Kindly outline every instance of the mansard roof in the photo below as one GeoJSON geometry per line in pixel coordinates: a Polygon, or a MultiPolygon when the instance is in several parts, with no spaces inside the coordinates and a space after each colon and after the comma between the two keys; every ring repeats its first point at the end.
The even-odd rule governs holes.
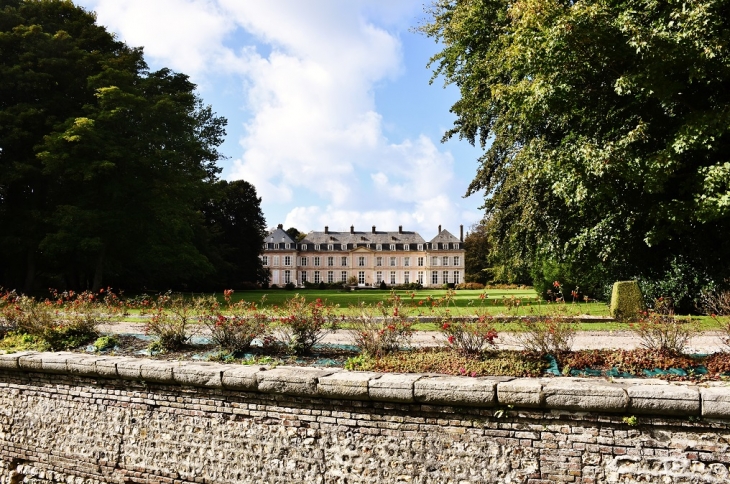
{"type": "Polygon", "coordinates": [[[444,229],[431,240],[430,243],[454,243],[452,242],[458,243],[460,242],[459,238],[458,238],[453,235],[447,230],[444,229]]]}
{"type": "Polygon", "coordinates": [[[299,243],[304,244],[377,244],[387,245],[390,244],[424,244],[425,240],[416,232],[410,231],[395,231],[391,232],[379,231],[358,232],[360,231],[342,232],[326,231],[328,232],[311,232],[299,243]]]}
{"type": "Polygon", "coordinates": [[[280,226],[278,228],[269,233],[266,237],[265,240],[266,243],[287,243],[294,244],[296,243],[280,226]]]}

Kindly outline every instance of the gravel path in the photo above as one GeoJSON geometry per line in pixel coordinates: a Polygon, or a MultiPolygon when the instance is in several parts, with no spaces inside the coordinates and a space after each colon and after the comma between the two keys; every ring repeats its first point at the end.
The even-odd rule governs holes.
{"type": "MultiPolygon", "coordinates": [[[[625,331],[582,331],[577,333],[572,349],[631,349],[640,347],[640,341],[633,333],[625,331]]],[[[688,353],[713,353],[723,349],[720,332],[705,332],[693,338],[688,347],[688,353]]],[[[104,325],[100,328],[102,332],[122,334],[144,334],[144,323],[137,323],[124,322],[111,325],[104,325]]],[[[415,345],[426,346],[433,346],[442,344],[443,338],[439,332],[429,331],[415,331],[412,341],[415,345]]],[[[325,337],[323,342],[333,344],[350,344],[351,340],[347,330],[339,330],[325,337]]],[[[499,349],[519,349],[515,342],[513,335],[502,331],[497,340],[499,349]]],[[[206,331],[203,329],[200,334],[204,335],[206,331]]]]}

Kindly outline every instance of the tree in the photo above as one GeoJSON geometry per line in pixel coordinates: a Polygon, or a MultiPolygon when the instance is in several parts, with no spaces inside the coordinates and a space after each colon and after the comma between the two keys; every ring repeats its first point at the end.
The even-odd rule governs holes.
{"type": "Polygon", "coordinates": [[[220,154],[216,148],[223,141],[225,122],[201,102],[187,76],[164,69],[149,73],[140,49],[129,48],[95,23],[95,16],[68,1],[52,0],[32,1],[0,0],[0,185],[0,223],[7,228],[2,235],[3,260],[10,268],[4,276],[6,286],[14,286],[24,264],[26,291],[32,289],[35,273],[43,273],[47,284],[98,289],[105,281],[129,287],[184,285],[214,272],[214,267],[201,250],[201,241],[210,239],[200,206],[215,194],[220,154]]]}
{"type": "Polygon", "coordinates": [[[730,242],[725,235],[730,229],[730,164],[726,154],[730,145],[730,57],[728,53],[730,2],[724,0],[681,3],[634,0],[620,2],[527,0],[514,2],[503,0],[438,0],[431,10],[432,21],[420,29],[445,45],[431,61],[435,74],[460,88],[461,98],[451,107],[457,118],[445,138],[457,135],[486,149],[468,193],[484,190],[486,217],[493,220],[494,256],[507,266],[517,267],[527,261],[534,273],[546,260],[564,265],[597,285],[628,277],[658,280],[672,267],[684,267],[701,286],[730,277],[730,242]]]}
{"type": "Polygon", "coordinates": [[[307,234],[299,231],[296,227],[291,227],[285,230],[285,231],[294,241],[299,242],[305,238],[307,234]]]}
{"type": "Polygon", "coordinates": [[[489,246],[488,233],[484,221],[479,223],[472,225],[464,240],[464,246],[465,254],[464,258],[465,268],[465,278],[466,282],[476,282],[486,284],[491,281],[491,275],[489,269],[489,246]]]}

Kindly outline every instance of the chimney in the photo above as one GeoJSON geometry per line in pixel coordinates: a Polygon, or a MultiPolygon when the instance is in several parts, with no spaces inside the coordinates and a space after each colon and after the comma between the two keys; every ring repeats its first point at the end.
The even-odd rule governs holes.
{"type": "Polygon", "coordinates": [[[324,231],[325,234],[329,234],[328,227],[329,226],[325,226],[324,231]]]}
{"type": "Polygon", "coordinates": [[[354,226],[351,225],[350,229],[350,233],[353,234],[354,234],[354,226]]]}
{"type": "Polygon", "coordinates": [[[463,225],[464,224],[460,225],[460,242],[462,242],[462,244],[464,240],[463,229],[463,225]]]}
{"type": "Polygon", "coordinates": [[[438,227],[438,234],[440,234],[442,230],[442,226],[440,224],[438,227]]]}
{"type": "Polygon", "coordinates": [[[399,234],[402,234],[403,232],[402,225],[400,225],[399,228],[399,234]]]}
{"type": "Polygon", "coordinates": [[[376,227],[374,224],[372,227],[372,233],[375,234],[376,232],[376,227]]]}
{"type": "Polygon", "coordinates": [[[283,229],[283,224],[278,224],[278,229],[283,229]]]}

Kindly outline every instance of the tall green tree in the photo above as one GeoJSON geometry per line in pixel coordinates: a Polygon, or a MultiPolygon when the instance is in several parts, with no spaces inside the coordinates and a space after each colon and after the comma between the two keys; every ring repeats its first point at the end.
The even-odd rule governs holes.
{"type": "Polygon", "coordinates": [[[468,193],[484,190],[486,216],[493,220],[494,257],[507,266],[531,265],[534,272],[545,260],[567,265],[574,274],[584,274],[586,279],[609,281],[629,276],[658,281],[673,267],[701,285],[730,278],[730,243],[725,235],[730,229],[730,64],[730,1],[724,0],[685,2],[627,1],[487,0],[438,0],[430,10],[433,19],[420,30],[445,45],[431,61],[436,74],[460,89],[461,97],[451,108],[458,119],[444,137],[460,136],[486,149],[468,193]]]}
{"type": "Polygon", "coordinates": [[[36,274],[41,274],[45,284],[96,289],[108,283],[126,287],[166,287],[193,283],[216,269],[203,252],[201,242],[210,238],[201,206],[216,195],[220,144],[225,134],[225,121],[201,102],[187,76],[164,69],[150,74],[140,49],[130,48],[95,23],[95,16],[68,1],[54,0],[27,1],[0,0],[0,223],[3,228],[0,240],[4,285],[32,290],[36,274]]]}

